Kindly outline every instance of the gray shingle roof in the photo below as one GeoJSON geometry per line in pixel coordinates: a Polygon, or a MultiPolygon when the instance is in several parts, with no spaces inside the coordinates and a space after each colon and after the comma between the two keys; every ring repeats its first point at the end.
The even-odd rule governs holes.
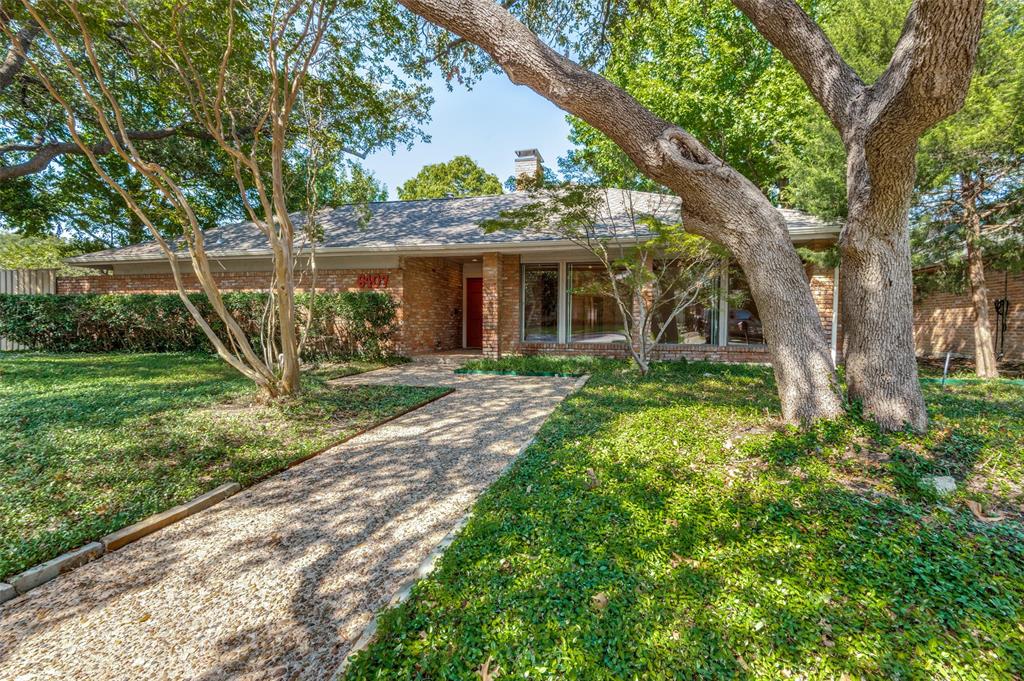
{"type": "MultiPolygon", "coordinates": [[[[501,211],[521,207],[537,199],[526,193],[520,193],[464,198],[378,202],[362,206],[348,205],[321,211],[318,216],[324,231],[324,240],[317,251],[414,251],[420,248],[467,247],[477,245],[506,245],[563,241],[558,235],[512,230],[486,233],[479,226],[483,220],[498,217],[501,211]]],[[[265,238],[251,222],[241,222],[209,230],[206,234],[206,250],[210,258],[268,254],[265,238]]],[[[610,213],[620,225],[628,224],[627,196],[632,200],[634,211],[639,214],[653,214],[666,221],[678,220],[680,203],[677,197],[650,193],[610,190],[609,195],[610,213]]],[[[97,265],[164,258],[163,254],[156,242],[148,241],[122,248],[106,250],[69,258],[68,264],[97,265]]],[[[793,235],[830,230],[830,226],[808,215],[790,210],[782,210],[793,235]]],[[[305,220],[302,213],[292,216],[298,226],[305,220]]]]}

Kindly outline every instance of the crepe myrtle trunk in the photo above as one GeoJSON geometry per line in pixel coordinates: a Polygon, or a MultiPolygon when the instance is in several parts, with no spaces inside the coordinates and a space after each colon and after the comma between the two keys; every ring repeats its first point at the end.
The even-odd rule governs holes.
{"type": "Polygon", "coordinates": [[[894,152],[888,160],[887,173],[870,180],[862,144],[852,144],[848,152],[848,218],[840,237],[843,345],[849,399],[862,403],[863,412],[886,430],[898,430],[907,426],[920,432],[927,428],[927,414],[918,378],[913,331],[913,292],[908,220],[915,170],[913,150],[894,152]]]}

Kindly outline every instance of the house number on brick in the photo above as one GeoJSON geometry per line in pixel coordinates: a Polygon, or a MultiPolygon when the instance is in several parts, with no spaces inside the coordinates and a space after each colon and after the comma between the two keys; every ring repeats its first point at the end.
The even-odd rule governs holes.
{"type": "Polygon", "coordinates": [[[358,275],[357,282],[358,289],[368,289],[387,288],[389,281],[389,274],[374,274],[364,273],[358,275]]]}

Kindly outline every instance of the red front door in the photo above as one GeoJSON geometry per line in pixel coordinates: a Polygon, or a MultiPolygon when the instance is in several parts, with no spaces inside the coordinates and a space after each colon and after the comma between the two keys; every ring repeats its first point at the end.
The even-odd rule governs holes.
{"type": "Polygon", "coordinates": [[[482,278],[467,278],[465,282],[466,290],[466,309],[465,313],[466,333],[466,347],[473,348],[482,347],[483,318],[482,309],[483,304],[482,287],[482,278]]]}

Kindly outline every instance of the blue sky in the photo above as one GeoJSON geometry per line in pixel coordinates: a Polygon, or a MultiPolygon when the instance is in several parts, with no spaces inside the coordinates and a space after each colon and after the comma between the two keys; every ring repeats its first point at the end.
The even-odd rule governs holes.
{"type": "Polygon", "coordinates": [[[368,156],[363,164],[387,185],[391,198],[397,198],[397,187],[414,175],[426,164],[446,161],[457,155],[466,154],[489,171],[497,175],[502,182],[512,174],[514,151],[518,149],[539,148],[546,165],[557,169],[556,162],[569,148],[568,136],[569,128],[564,112],[526,87],[513,85],[503,74],[488,74],[470,90],[456,84],[450,93],[440,75],[429,81],[434,90],[435,103],[431,111],[431,121],[424,127],[432,141],[416,144],[410,151],[399,147],[393,156],[388,150],[368,156]]]}

